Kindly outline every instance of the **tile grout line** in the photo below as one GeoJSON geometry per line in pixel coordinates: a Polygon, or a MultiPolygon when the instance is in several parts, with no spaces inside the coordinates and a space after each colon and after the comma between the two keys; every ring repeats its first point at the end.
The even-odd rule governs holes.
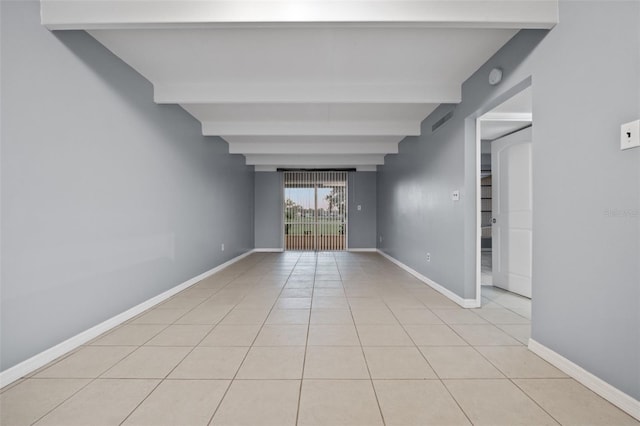
{"type": "Polygon", "coordinates": [[[531,396],[523,389],[512,379],[508,378],[511,383],[515,386],[530,400],[539,408],[545,413],[552,419],[560,425],[562,425],[563,424],[550,413],[545,409],[531,396]]]}
{"type": "MultiPolygon", "coordinates": [[[[372,388],[378,409],[383,425],[386,425],[386,423],[374,383],[370,368],[366,357],[358,329],[354,318],[352,309],[348,296],[346,296],[349,307],[349,312],[351,316],[354,326],[355,331],[360,345],[360,349],[366,366],[369,377],[369,382],[372,388]]],[[[342,275],[338,267],[338,273],[340,277],[340,281],[342,282],[342,275]]],[[[335,254],[334,259],[335,261],[335,254]]]]}
{"type": "MultiPolygon", "coordinates": [[[[34,376],[54,366],[73,355],[85,347],[93,346],[97,347],[106,346],[134,346],[137,348],[100,373],[97,377],[89,378],[84,378],[89,380],[87,383],[37,419],[31,424],[34,425],[50,414],[79,393],[86,388],[98,380],[108,371],[127,358],[151,340],[168,328],[172,324],[157,324],[166,326],[164,327],[140,345],[96,345],[91,343],[112,334],[126,325],[131,325],[130,322],[156,307],[153,307],[140,314],[124,323],[84,344],[62,357],[53,361],[35,372],[29,376],[24,378],[25,381],[29,379],[38,379],[34,376]]],[[[149,394],[153,392],[161,382],[160,381],[149,394]]],[[[83,378],[79,378],[81,381],[83,378]]],[[[175,294],[172,298],[176,296],[175,294]]]]}
{"type": "MultiPolygon", "coordinates": [[[[504,375],[504,378],[496,378],[490,380],[507,380],[513,384],[519,389],[542,410],[547,414],[555,421],[558,422],[555,418],[542,407],[530,396],[515,383],[512,378],[508,377],[504,371],[503,371],[483,354],[473,345],[457,333],[455,329],[448,324],[444,319],[434,312],[434,314],[440,318],[449,328],[467,343],[469,347],[470,347],[495,368],[499,372],[504,375]]],[[[473,423],[457,400],[446,385],[443,380],[437,372],[433,369],[435,373],[439,378],[441,382],[447,391],[451,396],[462,411],[470,422],[473,423]]],[[[520,347],[524,345],[513,346],[509,345],[487,345],[493,347],[507,346],[508,347],[520,347]]],[[[491,325],[497,328],[499,328],[496,324],[480,316],[478,316],[488,322],[491,325]]],[[[420,351],[417,345],[418,349],[427,362],[428,362],[424,354],[420,351]]],[[[488,379],[477,378],[474,380],[486,380],[488,379]]],[[[514,312],[508,309],[511,313],[512,312],[517,315],[522,316],[514,312]]],[[[459,380],[471,380],[469,379],[456,379],[459,380]]],[[[395,317],[395,313],[391,312],[395,317]]],[[[403,324],[400,325],[404,328],[403,324]]],[[[484,346],[482,345],[476,345],[479,346],[484,346]]],[[[512,335],[511,337],[515,339],[512,335]]],[[[411,336],[409,336],[412,340],[411,336]]]]}
{"type": "MultiPolygon", "coordinates": [[[[529,321],[530,324],[532,318],[528,318],[513,310],[509,307],[506,306],[501,303],[497,302],[496,299],[490,297],[486,297],[491,300],[491,302],[498,304],[498,305],[514,314],[523,318],[529,321]]],[[[510,294],[514,294],[505,290],[500,290],[510,294]]],[[[482,305],[480,308],[473,308],[476,309],[482,309],[482,305]]],[[[524,298],[524,296],[517,296],[520,297],[524,298]]],[[[532,299],[530,299],[529,298],[530,304],[532,299]]],[[[495,287],[493,285],[489,287],[495,287]]],[[[481,292],[482,294],[482,290],[481,288],[481,292]]]]}
{"type": "MultiPolygon", "coordinates": [[[[398,319],[395,313],[389,307],[387,303],[383,300],[385,304],[392,314],[400,324],[400,325],[409,338],[414,344],[414,346],[418,351],[422,357],[429,366],[434,373],[440,383],[450,396],[461,411],[470,424],[473,425],[473,423],[471,419],[459,402],[454,396],[444,382],[442,378],[435,368],[434,368],[425,355],[420,349],[413,338],[410,334],[406,329],[404,324],[398,319]]],[[[426,308],[432,312],[428,307],[426,308]]],[[[434,315],[438,315],[434,313],[434,315]]]]}
{"type": "MultiPolygon", "coordinates": [[[[41,372],[58,364],[71,356],[75,354],[84,347],[88,347],[92,346],[97,347],[106,347],[129,346],[133,346],[134,350],[130,353],[126,355],[121,359],[117,361],[112,365],[100,373],[97,377],[91,378],[87,378],[88,382],[58,404],[53,408],[48,411],[37,419],[35,421],[33,424],[43,421],[43,418],[49,415],[67,402],[75,397],[89,386],[95,382],[101,380],[109,381],[116,380],[122,380],[124,379],[133,381],[138,380],[160,380],[146,395],[138,404],[124,419],[121,423],[125,423],[153,393],[157,390],[160,385],[166,381],[173,380],[168,378],[184,360],[212,333],[215,328],[219,326],[222,321],[229,316],[229,314],[235,310],[241,309],[240,305],[245,302],[252,302],[248,298],[257,291],[259,292],[263,287],[265,291],[271,288],[275,290],[276,286],[268,284],[267,281],[271,282],[272,280],[263,279],[255,274],[256,269],[260,268],[262,266],[268,267],[272,268],[264,272],[275,272],[274,264],[270,263],[274,260],[266,257],[262,257],[259,261],[248,264],[247,265],[249,268],[240,273],[236,274],[226,282],[220,287],[215,289],[215,292],[210,295],[205,297],[202,301],[195,305],[185,312],[171,323],[168,324],[164,327],[160,327],[159,331],[152,336],[143,343],[139,345],[94,345],[86,344],[55,361],[45,367],[42,368],[41,372]],[[129,357],[143,347],[151,347],[146,345],[156,337],[164,332],[173,325],[192,325],[190,324],[176,324],[176,322],[193,311],[197,309],[205,303],[213,299],[226,289],[231,288],[238,291],[238,293],[242,297],[234,304],[228,306],[232,306],[213,326],[200,340],[197,344],[193,345],[187,345],[183,347],[189,347],[192,349],[188,351],[180,361],[162,378],[128,378],[124,377],[118,378],[108,378],[102,377],[105,373],[113,368],[118,364],[129,357]],[[242,280],[243,275],[247,278],[252,278],[249,280],[242,280]],[[234,282],[239,281],[241,282],[234,286],[234,282]],[[250,271],[254,271],[253,275],[251,275],[250,271]],[[261,286],[261,282],[267,283],[261,286]],[[257,281],[253,281],[257,279],[257,281]]],[[[389,305],[394,303],[394,293],[387,293],[383,292],[385,285],[391,283],[386,281],[390,278],[380,272],[383,276],[382,277],[378,276],[378,278],[383,278],[380,282],[384,281],[384,286],[375,280],[377,274],[369,274],[359,271],[356,273],[360,275],[365,274],[367,279],[350,278],[350,282],[355,284],[350,288],[354,295],[352,296],[348,296],[345,290],[345,286],[344,277],[341,275],[346,272],[350,276],[354,274],[355,268],[349,267],[349,264],[343,265],[338,262],[338,255],[332,252],[333,262],[327,258],[326,260],[336,265],[336,268],[339,276],[340,282],[344,296],[347,299],[350,316],[356,332],[361,350],[369,376],[368,380],[371,384],[372,386],[380,414],[382,417],[382,421],[386,424],[384,417],[378,397],[369,365],[359,333],[359,331],[355,320],[354,311],[351,303],[349,303],[351,299],[358,298],[376,297],[380,299],[383,303],[386,309],[390,310],[392,315],[405,333],[407,334],[409,338],[413,343],[413,347],[418,349],[422,357],[431,368],[435,375],[437,380],[444,386],[448,393],[453,399],[456,403],[459,408],[464,414],[467,419],[469,419],[468,415],[460,405],[451,392],[447,385],[444,383],[445,381],[450,382],[469,380],[469,381],[480,380],[486,380],[491,378],[473,378],[447,379],[443,379],[431,365],[426,357],[425,353],[421,351],[419,346],[415,342],[415,341],[407,331],[406,327],[412,324],[405,324],[401,322],[393,309],[389,305]],[[365,294],[367,289],[372,290],[376,293],[369,296],[365,294]]],[[[293,266],[289,266],[288,264],[280,265],[285,267],[282,269],[289,269],[289,273],[285,281],[284,279],[284,284],[280,284],[282,278],[276,278],[276,276],[284,278],[286,275],[279,275],[276,273],[273,277],[273,283],[279,282],[277,284],[280,289],[277,296],[271,306],[264,320],[260,326],[255,337],[253,339],[242,360],[237,368],[233,378],[229,382],[223,394],[215,408],[211,417],[209,420],[209,424],[213,423],[213,421],[229,391],[232,384],[236,381],[243,381],[243,379],[238,379],[237,377],[239,373],[247,359],[249,352],[256,346],[254,346],[260,334],[264,329],[265,325],[268,323],[270,315],[279,308],[277,306],[278,301],[283,295],[284,290],[287,289],[287,284],[293,277],[295,273],[296,268],[304,258],[304,260],[312,260],[307,257],[302,256],[298,256],[297,260],[293,266]]],[[[330,275],[333,273],[329,268],[330,263],[320,263],[325,261],[325,259],[321,259],[316,252],[315,256],[315,260],[313,270],[313,282],[311,286],[311,300],[307,320],[307,332],[305,342],[304,352],[302,366],[302,376],[300,380],[300,385],[298,391],[298,401],[296,415],[296,425],[299,421],[299,419],[301,404],[301,396],[304,380],[304,373],[306,366],[306,357],[308,352],[309,346],[309,340],[310,326],[311,324],[310,319],[313,312],[314,304],[314,297],[316,294],[316,281],[320,273],[330,275]]],[[[496,378],[493,380],[500,380],[498,381],[508,380],[520,391],[525,394],[527,399],[532,401],[534,404],[536,406],[556,422],[559,423],[557,419],[543,408],[534,398],[525,391],[523,387],[519,386],[516,380],[523,379],[528,379],[547,380],[551,379],[558,380],[571,380],[571,377],[535,377],[531,378],[525,377],[506,377],[506,375],[501,378],[496,378]]],[[[498,371],[503,374],[504,374],[501,369],[478,350],[478,348],[485,347],[493,348],[500,347],[510,347],[514,348],[523,346],[521,343],[517,345],[479,345],[475,346],[466,341],[462,336],[458,334],[451,324],[445,322],[441,325],[445,325],[463,340],[467,343],[467,346],[473,348],[476,353],[477,353],[498,371]]],[[[406,286],[403,280],[397,287],[397,289],[402,290],[401,293],[404,296],[410,297],[417,300],[421,306],[425,306],[427,311],[433,312],[430,307],[425,304],[427,303],[417,297],[419,297],[419,293],[413,293],[409,290],[414,287],[410,287],[407,281],[406,286]],[[418,294],[417,296],[414,294],[418,294]]],[[[39,380],[43,381],[48,380],[54,380],[59,378],[53,377],[48,378],[46,377],[34,377],[37,373],[33,372],[34,376],[22,378],[16,385],[20,385],[26,380],[39,380]]],[[[117,327],[116,329],[106,333],[106,335],[114,332],[118,329],[125,325],[139,325],[137,324],[131,324],[131,322],[140,317],[144,315],[150,311],[155,308],[149,308],[146,312],[142,313],[123,324],[121,327],[117,327]]],[[[491,325],[505,333],[509,335],[510,334],[500,328],[498,324],[491,321],[487,320],[480,316],[481,315],[476,314],[481,318],[486,321],[491,325]]],[[[494,303],[504,307],[505,311],[511,312],[521,317],[523,316],[515,312],[510,310],[509,308],[505,307],[497,302],[494,303]]],[[[178,348],[182,346],[158,345],[153,345],[153,347],[173,347],[178,348]]],[[[268,377],[261,380],[266,380],[293,381],[286,379],[269,379],[268,377]]],[[[303,271],[299,277],[304,279],[304,276],[310,272],[310,267],[308,272],[303,271]]],[[[191,380],[197,381],[206,380],[210,380],[195,377],[191,380]]],[[[282,347],[282,345],[265,345],[265,347],[282,347]]],[[[307,267],[311,263],[303,262],[303,266],[307,267]]],[[[406,381],[415,381],[418,379],[407,378],[406,381]]],[[[16,386],[12,386],[2,390],[3,392],[12,388],[16,386]]],[[[387,380],[399,380],[397,379],[378,379],[382,381],[387,380]]],[[[272,297],[272,293],[268,292],[264,294],[272,297]]],[[[259,309],[257,308],[253,308],[247,305],[246,309],[259,309]]],[[[211,379],[211,381],[222,381],[222,379],[211,379]]],[[[400,304],[398,309],[402,309],[404,305],[400,304]]],[[[442,318],[438,314],[434,312],[437,318],[442,318]]],[[[509,336],[517,340],[518,340],[515,336],[509,336]]],[[[178,292],[174,297],[181,295],[178,292]]],[[[336,380],[327,378],[323,380],[336,380]]],[[[465,325],[462,323],[460,324],[452,324],[455,325],[465,325]]],[[[443,347],[443,345],[434,345],[434,346],[438,346],[443,347]]],[[[186,289],[182,292],[188,291],[190,289],[186,289]]],[[[369,310],[374,310],[378,308],[372,308],[369,310]]],[[[256,304],[260,302],[258,299],[256,302],[256,304]]],[[[501,325],[511,325],[509,324],[499,324],[501,325]]],[[[354,380],[344,378],[346,379],[341,380],[354,380]]],[[[102,337],[98,337],[96,340],[100,339],[102,337]]],[[[398,301],[398,303],[402,303],[402,301],[398,301]]],[[[81,380],[84,378],[76,378],[81,380]]],[[[366,321],[362,324],[367,324],[366,321]]],[[[517,325],[524,325],[522,324],[514,324],[517,325]]],[[[336,346],[341,348],[341,345],[336,346]]],[[[248,380],[255,380],[253,379],[245,379],[248,380]]],[[[362,379],[363,382],[367,379],[362,379]]],[[[332,278],[327,277],[328,280],[332,278]]],[[[416,309],[422,309],[420,308],[413,308],[416,309]]],[[[145,324],[138,324],[141,325],[147,325],[145,324]]],[[[165,325],[163,324],[156,324],[159,325],[165,325]]],[[[445,346],[452,346],[450,345],[444,345],[445,346]]],[[[399,299],[403,299],[400,296],[399,299]]],[[[370,306],[365,304],[364,306],[370,306]]],[[[282,323],[283,325],[288,323],[282,323]]],[[[372,325],[376,325],[374,322],[372,325]]],[[[427,378],[422,380],[428,380],[427,378]]],[[[300,282],[303,283],[304,281],[300,282]]]]}
{"type": "MultiPolygon", "coordinates": [[[[516,379],[527,379],[525,378],[510,377],[493,362],[481,352],[475,346],[471,345],[472,348],[483,358],[497,370],[504,375],[504,378],[484,379],[475,379],[478,380],[507,380],[519,389],[520,389],[523,394],[544,412],[547,414],[555,421],[559,424],[562,424],[546,410],[532,397],[513,380],[516,379]]],[[[477,346],[494,347],[502,347],[499,345],[479,345],[477,346]]],[[[539,377],[534,379],[547,380],[552,378],[548,378],[539,377]]],[[[570,377],[562,377],[556,379],[570,379],[570,377]]],[[[502,346],[505,347],[518,347],[516,346],[502,346]]],[[[461,380],[469,380],[467,379],[458,379],[461,380]]]]}
{"type": "MultiPolygon", "coordinates": [[[[483,353],[478,350],[476,346],[471,345],[472,348],[483,358],[488,362],[501,373],[503,374],[506,379],[523,392],[524,395],[529,399],[544,412],[550,416],[550,417],[559,424],[561,423],[550,413],[546,410],[532,397],[514,381],[515,378],[508,377],[506,373],[487,357],[483,353]]],[[[500,303],[495,301],[495,299],[487,297],[493,302],[501,306],[505,309],[523,318],[528,319],[523,316],[505,306],[500,303]]],[[[498,328],[500,328],[498,324],[492,322],[492,321],[486,320],[493,325],[498,328]]],[[[511,337],[519,341],[518,339],[511,335],[511,337]]],[[[535,378],[538,379],[548,379],[550,378],[535,378]]],[[[519,347],[517,346],[506,346],[509,347],[519,347]]],[[[479,346],[488,346],[486,345],[476,345],[479,346]]],[[[490,344],[489,347],[493,347],[490,344]]],[[[501,345],[497,345],[498,348],[501,345]]]]}
{"type": "MultiPolygon", "coordinates": [[[[245,271],[239,273],[230,278],[222,287],[216,289],[216,291],[211,295],[205,298],[199,303],[190,308],[182,315],[177,318],[171,323],[168,325],[179,325],[175,323],[196,309],[215,296],[232,283],[233,281],[253,268],[258,264],[262,262],[263,259],[255,262],[245,271]]],[[[162,309],[159,307],[169,302],[177,296],[189,290],[191,290],[201,282],[213,277],[217,274],[215,274],[202,280],[174,295],[169,299],[154,307],[150,308],[133,318],[132,318],[122,325],[147,325],[145,324],[133,324],[133,321],[139,318],[154,309],[162,309]]],[[[191,324],[183,324],[187,326],[191,324]]],[[[153,322],[148,324],[154,324],[153,322]]],[[[159,332],[165,331],[163,330],[159,332]]]]}
{"type": "Polygon", "coordinates": [[[95,379],[89,379],[89,380],[84,386],[80,387],[77,391],[73,393],[54,407],[41,416],[31,423],[31,425],[35,425],[45,417],[50,414],[70,399],[76,395],[87,387],[94,382],[98,378],[93,378],[95,379]]]}
{"type": "MultiPolygon", "coordinates": [[[[269,316],[273,310],[273,308],[277,303],[278,296],[272,305],[269,311],[252,342],[249,346],[247,351],[239,365],[233,377],[230,381],[214,411],[210,417],[207,423],[208,426],[212,425],[216,414],[217,414],[232,385],[236,379],[239,372],[247,358],[249,353],[254,346],[255,342],[260,334],[269,316]]],[[[298,259],[292,268],[284,284],[281,288],[278,294],[280,295],[286,286],[286,284],[290,278],[298,263],[300,258],[298,259]]],[[[267,258],[265,255],[265,259],[267,258]]]]}
{"type": "MultiPolygon", "coordinates": [[[[210,331],[203,336],[198,343],[189,350],[163,378],[155,379],[146,379],[149,380],[159,380],[158,384],[139,402],[119,424],[119,425],[123,425],[130,417],[155,391],[160,385],[166,381],[168,377],[199,345],[222,320],[233,308],[222,317],[213,327],[210,331]]],[[[212,298],[218,293],[230,285],[236,279],[253,268],[263,261],[259,260],[244,272],[238,274],[231,279],[215,293],[205,299],[200,303],[196,305],[190,310],[176,320],[178,320],[207,301],[212,298]]],[[[174,322],[161,331],[161,332],[167,329],[171,325],[175,324],[175,320],[174,322]]],[[[137,351],[137,350],[122,359],[124,360],[130,355],[137,351]]],[[[112,366],[109,370],[119,363],[119,362],[112,366]]],[[[176,346],[167,346],[170,347],[178,347],[176,346]]],[[[121,378],[117,380],[124,380],[121,378]]],[[[149,339],[145,344],[149,342],[149,339]]],[[[186,289],[182,291],[189,290],[186,289]]],[[[145,346],[143,345],[139,347],[145,346]]]]}
{"type": "Polygon", "coordinates": [[[313,298],[315,291],[315,283],[317,271],[318,259],[316,254],[315,260],[314,277],[312,287],[308,321],[307,324],[307,330],[303,360],[303,363],[299,388],[296,414],[295,425],[298,425],[299,421],[300,410],[302,391],[304,381],[304,377],[306,365],[306,359],[308,348],[311,321],[311,317],[313,309],[313,298]]]}

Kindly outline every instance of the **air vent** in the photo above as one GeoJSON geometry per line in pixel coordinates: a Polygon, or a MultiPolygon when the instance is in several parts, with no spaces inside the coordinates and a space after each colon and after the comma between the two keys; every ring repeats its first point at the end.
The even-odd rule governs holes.
{"type": "Polygon", "coordinates": [[[434,132],[443,125],[449,120],[453,117],[453,110],[452,110],[435,123],[432,126],[432,133],[434,132]]]}

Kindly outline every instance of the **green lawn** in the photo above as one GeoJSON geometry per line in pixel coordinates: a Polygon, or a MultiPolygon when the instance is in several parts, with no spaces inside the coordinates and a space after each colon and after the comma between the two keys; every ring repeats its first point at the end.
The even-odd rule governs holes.
{"type": "Polygon", "coordinates": [[[314,235],[314,228],[317,226],[318,235],[341,235],[342,224],[338,222],[332,223],[330,222],[316,225],[296,222],[289,223],[285,223],[285,233],[288,235],[314,235]]]}

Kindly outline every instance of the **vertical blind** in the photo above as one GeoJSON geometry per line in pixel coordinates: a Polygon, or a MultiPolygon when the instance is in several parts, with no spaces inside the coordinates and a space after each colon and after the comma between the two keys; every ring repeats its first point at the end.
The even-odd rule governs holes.
{"type": "Polygon", "coordinates": [[[347,223],[347,179],[348,173],[343,171],[285,171],[284,176],[284,226],[285,250],[325,251],[346,250],[347,223]]]}

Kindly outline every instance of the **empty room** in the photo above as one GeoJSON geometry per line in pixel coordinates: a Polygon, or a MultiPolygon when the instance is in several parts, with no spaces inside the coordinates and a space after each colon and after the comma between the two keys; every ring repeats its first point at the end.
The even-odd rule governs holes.
{"type": "Polygon", "coordinates": [[[640,425],[640,1],[631,0],[0,0],[0,425],[350,426],[539,425],[611,426],[640,425]]]}

